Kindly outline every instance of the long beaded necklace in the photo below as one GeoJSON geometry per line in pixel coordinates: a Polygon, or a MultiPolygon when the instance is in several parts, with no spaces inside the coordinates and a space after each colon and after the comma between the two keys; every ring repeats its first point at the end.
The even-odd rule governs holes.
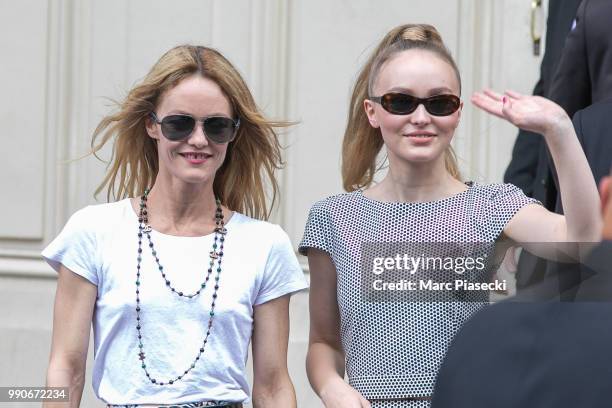
{"type": "Polygon", "coordinates": [[[152,229],[148,223],[147,198],[150,190],[146,189],[140,200],[138,236],[138,248],[136,282],[136,325],[139,347],[139,358],[141,366],[150,382],[161,386],[171,385],[180,380],[192,370],[200,359],[203,353],[211,332],[214,316],[214,310],[218,294],[221,265],[226,231],[220,200],[216,199],[215,225],[213,246],[209,254],[210,261],[204,280],[194,293],[186,294],[176,289],[167,276],[161,263],[151,238],[152,229]],[[143,235],[147,237],[149,247],[157,265],[160,273],[170,291],[180,297],[185,297],[191,299],[198,296],[206,287],[212,275],[215,261],[217,262],[214,291],[212,297],[207,330],[195,359],[183,373],[169,380],[161,381],[151,376],[145,363],[146,358],[142,336],[140,296],[142,249],[142,241],[143,235]]]}

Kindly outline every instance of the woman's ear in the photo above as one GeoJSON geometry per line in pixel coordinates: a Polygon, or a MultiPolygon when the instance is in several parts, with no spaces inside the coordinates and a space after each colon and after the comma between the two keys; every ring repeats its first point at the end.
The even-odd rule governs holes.
{"type": "Polygon", "coordinates": [[[150,137],[156,140],[159,140],[159,128],[156,123],[152,116],[153,115],[148,115],[145,119],[145,128],[149,137],[150,137]]]}
{"type": "Polygon", "coordinates": [[[380,126],[377,119],[376,118],[376,113],[374,107],[374,103],[371,101],[367,99],[366,98],[363,102],[363,106],[366,114],[368,118],[370,125],[374,128],[379,128],[380,126]]]}
{"type": "Polygon", "coordinates": [[[459,108],[457,112],[457,121],[455,126],[455,130],[457,128],[460,122],[461,114],[462,114],[462,110],[464,106],[463,100],[462,102],[461,100],[459,108]]]}

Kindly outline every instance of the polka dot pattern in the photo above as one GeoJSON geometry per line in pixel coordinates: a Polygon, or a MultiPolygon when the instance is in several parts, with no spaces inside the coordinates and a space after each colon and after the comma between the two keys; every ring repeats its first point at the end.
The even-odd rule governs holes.
{"type": "Polygon", "coordinates": [[[371,401],[372,408],[428,408],[430,405],[430,401],[424,400],[386,400],[388,401],[380,400],[371,401]]]}
{"type": "Polygon", "coordinates": [[[299,251],[305,256],[309,248],[317,248],[328,253],[336,268],[337,278],[337,296],[341,321],[341,338],[346,357],[346,368],[350,384],[368,399],[373,401],[373,407],[427,407],[430,402],[406,398],[431,396],[437,372],[448,346],[454,335],[464,322],[486,303],[478,301],[417,302],[397,301],[372,302],[363,296],[361,289],[360,250],[363,243],[426,242],[459,243],[494,243],[507,223],[521,207],[538,202],[525,196],[520,189],[510,184],[483,184],[467,183],[467,190],[451,197],[431,202],[381,202],[365,197],[361,191],[339,194],[317,202],[311,209],[299,251]]]}

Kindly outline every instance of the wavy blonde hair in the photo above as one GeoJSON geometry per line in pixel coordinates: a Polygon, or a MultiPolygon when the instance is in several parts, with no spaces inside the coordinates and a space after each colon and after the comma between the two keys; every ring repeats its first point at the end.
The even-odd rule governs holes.
{"type": "Polygon", "coordinates": [[[91,143],[91,153],[95,155],[109,140],[114,139],[112,154],[105,178],[96,191],[96,195],[107,187],[107,200],[139,195],[154,184],[159,169],[157,144],[146,132],[145,121],[156,108],[162,95],[187,77],[198,74],[215,82],[223,91],[229,100],[235,115],[241,121],[235,140],[228,145],[225,161],[216,173],[213,185],[214,192],[227,207],[259,219],[267,219],[278,197],[279,189],[274,173],[283,165],[280,146],[275,128],[289,126],[289,122],[268,121],[258,108],[243,78],[227,59],[214,49],[201,46],[182,45],[171,49],[162,56],[142,81],[132,89],[118,107],[118,111],[103,118],[94,132],[91,143]],[[267,202],[266,182],[272,197],[269,207],[267,202]]]}
{"type": "MultiPolygon", "coordinates": [[[[450,53],[445,46],[439,33],[433,26],[424,24],[406,24],[394,28],[384,37],[360,71],[354,86],[350,102],[350,107],[342,147],[342,172],[343,186],[346,191],[351,191],[371,185],[376,172],[381,169],[382,165],[377,167],[376,162],[377,157],[383,145],[383,140],[379,129],[371,127],[363,106],[363,101],[368,98],[373,84],[383,64],[395,54],[405,50],[418,48],[433,52],[451,65],[457,77],[461,90],[461,81],[458,69],[450,53]]],[[[454,149],[450,145],[445,152],[445,167],[450,174],[457,179],[461,178],[454,149]]]]}

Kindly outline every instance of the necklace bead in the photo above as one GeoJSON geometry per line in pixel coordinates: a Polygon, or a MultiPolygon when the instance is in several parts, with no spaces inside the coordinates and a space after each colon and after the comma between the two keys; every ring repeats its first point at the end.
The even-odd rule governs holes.
{"type": "Polygon", "coordinates": [[[139,352],[138,356],[144,373],[151,383],[162,386],[171,385],[180,380],[192,370],[203,354],[210,335],[214,317],[214,311],[218,294],[220,276],[224,242],[227,231],[225,227],[220,200],[216,198],[215,224],[213,245],[210,254],[209,266],[206,271],[204,279],[196,292],[186,294],[176,289],[166,275],[160,261],[151,238],[152,229],[148,222],[147,198],[149,191],[147,188],[141,197],[139,214],[137,270],[136,281],[136,326],[139,352]],[[208,321],[207,330],[198,353],[188,369],[178,376],[166,381],[161,381],[151,376],[145,363],[146,356],[142,339],[142,325],[140,315],[142,309],[140,299],[140,275],[142,256],[142,240],[144,234],[147,238],[152,256],[157,264],[161,276],[169,290],[176,295],[190,299],[198,296],[206,287],[214,270],[216,271],[215,281],[208,321]],[[217,264],[216,270],[214,266],[215,260],[217,264]]]}

